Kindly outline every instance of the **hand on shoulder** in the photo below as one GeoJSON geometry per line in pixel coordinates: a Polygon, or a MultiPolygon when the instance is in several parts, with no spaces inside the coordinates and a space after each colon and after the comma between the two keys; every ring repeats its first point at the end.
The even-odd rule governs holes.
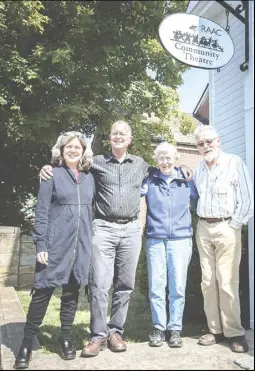
{"type": "Polygon", "coordinates": [[[193,180],[193,173],[192,169],[183,164],[180,165],[181,170],[185,177],[185,180],[188,182],[192,180],[193,180]]]}
{"type": "Polygon", "coordinates": [[[41,169],[39,175],[40,179],[42,180],[46,180],[51,179],[52,175],[53,177],[52,166],[50,165],[44,165],[41,169]]]}

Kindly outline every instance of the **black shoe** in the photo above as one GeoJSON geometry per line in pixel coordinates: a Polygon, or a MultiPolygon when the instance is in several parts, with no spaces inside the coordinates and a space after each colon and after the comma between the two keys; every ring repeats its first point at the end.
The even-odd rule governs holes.
{"type": "Polygon", "coordinates": [[[183,346],[183,344],[182,340],[180,336],[180,331],[176,330],[172,330],[171,332],[170,330],[170,336],[168,340],[168,343],[169,347],[174,348],[179,348],[183,346]]]}
{"type": "Polygon", "coordinates": [[[19,350],[18,354],[15,360],[15,363],[13,367],[16,369],[25,369],[29,367],[29,362],[30,362],[32,357],[32,353],[31,349],[21,346],[19,350]]]}
{"type": "Polygon", "coordinates": [[[70,340],[60,339],[59,340],[60,354],[63,359],[66,360],[71,360],[75,358],[76,356],[76,351],[71,341],[70,340]]]}
{"type": "Polygon", "coordinates": [[[164,332],[159,329],[155,328],[152,334],[149,335],[149,340],[150,338],[149,345],[149,346],[154,347],[159,347],[163,345],[163,340],[164,342],[165,338],[164,332]]]}

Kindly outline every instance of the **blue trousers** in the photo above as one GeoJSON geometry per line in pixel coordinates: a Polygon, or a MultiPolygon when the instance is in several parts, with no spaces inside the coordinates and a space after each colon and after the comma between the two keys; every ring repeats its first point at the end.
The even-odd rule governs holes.
{"type": "Polygon", "coordinates": [[[182,324],[185,301],[185,295],[188,267],[191,259],[192,251],[192,238],[174,240],[149,238],[147,241],[147,249],[146,253],[147,257],[148,281],[149,285],[149,296],[152,318],[153,326],[161,330],[182,330],[182,324]],[[166,304],[166,287],[168,288],[169,302],[169,320],[167,319],[166,304]]]}

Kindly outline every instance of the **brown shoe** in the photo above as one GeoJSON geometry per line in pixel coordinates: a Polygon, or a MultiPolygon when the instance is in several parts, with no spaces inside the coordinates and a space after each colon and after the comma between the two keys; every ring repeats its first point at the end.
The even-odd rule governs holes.
{"type": "Polygon", "coordinates": [[[224,333],[216,334],[209,333],[204,335],[198,340],[198,343],[199,345],[208,346],[216,344],[224,341],[225,339],[224,333]]]}
{"type": "Polygon", "coordinates": [[[120,334],[116,332],[109,337],[108,342],[108,348],[113,352],[121,352],[126,351],[127,347],[125,343],[120,334]]]}
{"type": "Polygon", "coordinates": [[[249,348],[248,344],[245,338],[245,336],[234,336],[236,337],[231,337],[228,339],[230,343],[231,349],[233,352],[240,353],[244,353],[248,352],[249,348]]]}
{"type": "Polygon", "coordinates": [[[97,341],[92,341],[85,345],[81,352],[81,357],[90,357],[97,356],[101,350],[102,351],[105,350],[107,346],[107,341],[105,340],[99,340],[97,341]]]}

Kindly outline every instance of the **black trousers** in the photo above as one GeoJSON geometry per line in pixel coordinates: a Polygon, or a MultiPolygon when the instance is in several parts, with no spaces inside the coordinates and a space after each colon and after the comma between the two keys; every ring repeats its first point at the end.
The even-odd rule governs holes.
{"type": "MultiPolygon", "coordinates": [[[[27,316],[26,323],[24,329],[24,336],[22,344],[24,346],[31,349],[32,345],[33,339],[37,333],[40,326],[41,325],[46,313],[48,305],[55,288],[49,288],[35,289],[34,293],[33,293],[27,316]]],[[[61,303],[60,315],[61,327],[61,336],[66,339],[69,339],[69,332],[73,323],[77,309],[80,285],[77,282],[72,272],[70,276],[68,284],[62,286],[62,290],[61,303]]]]}

